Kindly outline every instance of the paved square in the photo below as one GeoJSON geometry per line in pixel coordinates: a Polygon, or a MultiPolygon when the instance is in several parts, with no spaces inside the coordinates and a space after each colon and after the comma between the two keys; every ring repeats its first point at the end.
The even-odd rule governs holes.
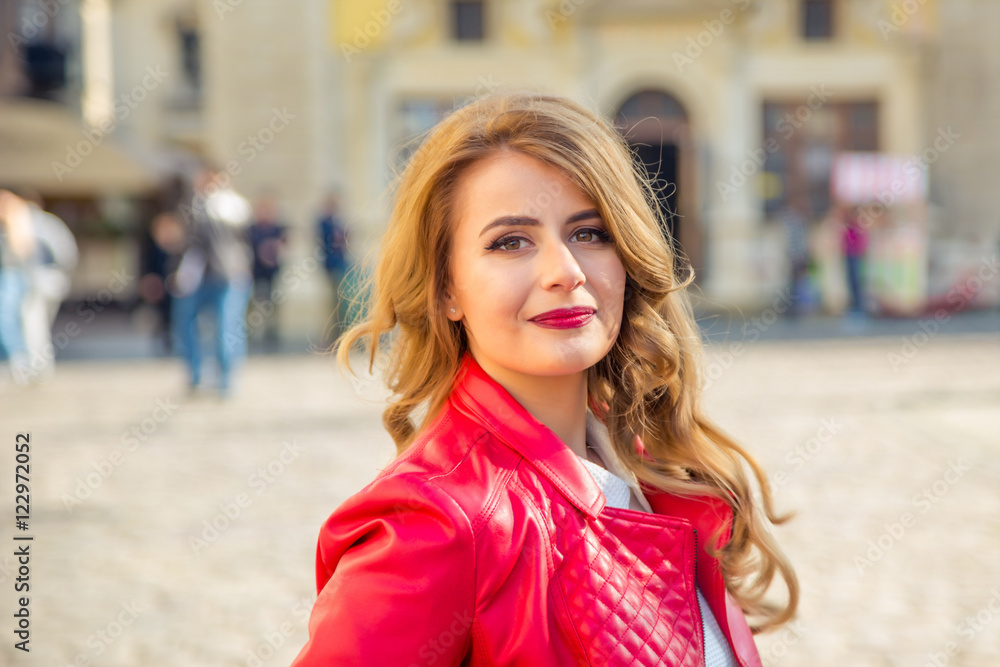
{"type": "MultiPolygon", "coordinates": [[[[374,383],[354,386],[324,357],[253,357],[244,370],[237,395],[224,404],[210,395],[184,397],[182,367],[173,360],[63,363],[51,384],[24,390],[0,383],[0,433],[5,442],[0,470],[7,483],[13,478],[15,432],[32,432],[31,654],[12,647],[15,565],[12,547],[14,499],[10,483],[0,486],[3,505],[0,560],[0,663],[11,665],[185,666],[288,665],[306,639],[305,622],[314,595],[313,564],[315,541],[321,523],[338,504],[369,481],[395,452],[380,423],[381,392],[374,383]]],[[[996,335],[939,336],[903,356],[900,337],[814,341],[762,341],[741,347],[713,343],[707,360],[709,413],[760,458],[774,481],[779,509],[797,512],[794,520],[776,529],[802,579],[803,598],[799,620],[786,630],[758,639],[765,665],[988,666],[1000,664],[1000,342],[996,335]]]]}

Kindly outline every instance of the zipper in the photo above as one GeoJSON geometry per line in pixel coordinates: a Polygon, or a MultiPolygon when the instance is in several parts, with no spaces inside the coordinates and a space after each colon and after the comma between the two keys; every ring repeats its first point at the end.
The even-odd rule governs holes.
{"type": "Polygon", "coordinates": [[[697,578],[698,557],[700,553],[698,541],[698,533],[696,529],[692,528],[694,539],[694,557],[692,571],[694,591],[695,592],[694,601],[700,623],[702,646],[702,656],[701,665],[706,665],[705,658],[706,653],[705,644],[705,625],[700,602],[698,595],[697,578]]]}

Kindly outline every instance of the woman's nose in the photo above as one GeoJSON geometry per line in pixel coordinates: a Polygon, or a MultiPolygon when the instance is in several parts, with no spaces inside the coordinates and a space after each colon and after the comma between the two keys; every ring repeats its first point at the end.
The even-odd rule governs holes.
{"type": "Polygon", "coordinates": [[[586,283],[586,277],[576,258],[568,246],[563,242],[549,244],[542,256],[543,265],[542,269],[543,287],[550,289],[560,288],[570,291],[586,283]]]}

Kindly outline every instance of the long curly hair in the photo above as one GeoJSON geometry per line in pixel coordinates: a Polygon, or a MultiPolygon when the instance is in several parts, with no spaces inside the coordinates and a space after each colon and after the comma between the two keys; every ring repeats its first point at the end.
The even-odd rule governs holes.
{"type": "Polygon", "coordinates": [[[718,553],[726,585],[758,631],[777,626],[793,617],[798,601],[798,584],[793,569],[768,530],[768,523],[782,523],[786,518],[775,515],[768,481],[761,467],[743,448],[704,415],[700,406],[702,342],[685,289],[693,279],[693,270],[679,262],[663,234],[655,191],[634,162],[624,138],[602,117],[565,98],[532,93],[486,95],[451,113],[429,133],[396,182],[394,206],[371,283],[366,318],[338,339],[338,362],[349,370],[351,350],[366,347],[370,372],[377,359],[392,395],[382,419],[401,454],[446,402],[468,344],[461,324],[446,318],[443,302],[449,283],[449,254],[457,183],[469,166],[498,151],[518,151],[559,169],[596,203],[627,273],[621,332],[608,355],[587,372],[590,404],[599,408],[618,457],[643,486],[685,496],[714,495],[733,508],[732,537],[718,553]],[[765,601],[765,595],[778,574],[788,590],[784,605],[765,601]],[[760,491],[760,501],[755,501],[753,479],[760,491]],[[638,437],[645,455],[635,447],[638,437]]]}

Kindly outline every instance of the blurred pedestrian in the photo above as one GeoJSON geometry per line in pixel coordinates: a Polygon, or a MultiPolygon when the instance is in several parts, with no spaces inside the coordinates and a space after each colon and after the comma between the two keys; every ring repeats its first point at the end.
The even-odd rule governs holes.
{"type": "Polygon", "coordinates": [[[865,262],[869,239],[867,230],[861,221],[861,207],[853,207],[845,210],[842,219],[842,246],[845,262],[850,300],[850,304],[848,314],[856,318],[863,318],[866,314],[866,298],[864,284],[865,262]]]}
{"type": "Polygon", "coordinates": [[[332,323],[329,329],[334,339],[345,330],[347,317],[347,300],[341,292],[347,268],[347,235],[340,216],[339,201],[335,195],[331,194],[325,198],[317,223],[317,232],[320,245],[323,251],[324,265],[333,293],[332,323]]]}
{"type": "Polygon", "coordinates": [[[218,388],[221,396],[227,397],[231,388],[231,374],[246,357],[247,339],[245,315],[252,285],[252,253],[246,234],[252,211],[248,201],[221,182],[228,177],[207,166],[195,178],[195,192],[191,206],[181,206],[182,216],[185,220],[187,241],[172,282],[175,298],[172,316],[175,342],[189,369],[191,390],[198,388],[201,382],[201,344],[197,320],[199,312],[206,310],[215,318],[215,344],[219,375],[218,388]]]}
{"type": "Polygon", "coordinates": [[[27,270],[36,248],[29,204],[11,191],[0,189],[0,352],[9,362],[11,374],[17,384],[25,384],[29,378],[30,364],[23,330],[22,307],[28,288],[27,270]]]}
{"type": "Polygon", "coordinates": [[[803,314],[807,308],[808,300],[808,273],[810,258],[808,239],[808,223],[809,207],[808,200],[800,195],[791,200],[781,217],[785,238],[785,248],[789,265],[788,284],[789,297],[791,303],[788,314],[794,317],[803,314]]]}
{"type": "Polygon", "coordinates": [[[260,309],[268,314],[265,319],[265,342],[272,347],[277,344],[279,336],[278,304],[273,297],[273,289],[274,281],[282,266],[284,250],[287,244],[287,226],[279,221],[277,207],[273,198],[268,194],[258,200],[255,207],[253,222],[249,229],[249,237],[253,252],[253,265],[254,299],[259,303],[267,303],[271,307],[260,309]]]}
{"type": "Polygon", "coordinates": [[[158,334],[161,338],[166,353],[170,354],[173,350],[171,326],[171,316],[174,297],[168,287],[168,279],[175,272],[185,245],[185,233],[182,222],[172,212],[162,212],[154,217],[150,224],[143,264],[143,274],[140,280],[140,295],[143,301],[156,309],[158,316],[158,334]]]}
{"type": "Polygon", "coordinates": [[[28,203],[32,227],[36,241],[35,252],[28,266],[28,287],[22,307],[23,326],[27,350],[31,365],[30,381],[42,382],[50,379],[55,369],[55,351],[52,340],[52,328],[62,302],[70,293],[73,273],[78,261],[78,247],[72,232],[59,217],[41,209],[40,201],[28,203]]]}

